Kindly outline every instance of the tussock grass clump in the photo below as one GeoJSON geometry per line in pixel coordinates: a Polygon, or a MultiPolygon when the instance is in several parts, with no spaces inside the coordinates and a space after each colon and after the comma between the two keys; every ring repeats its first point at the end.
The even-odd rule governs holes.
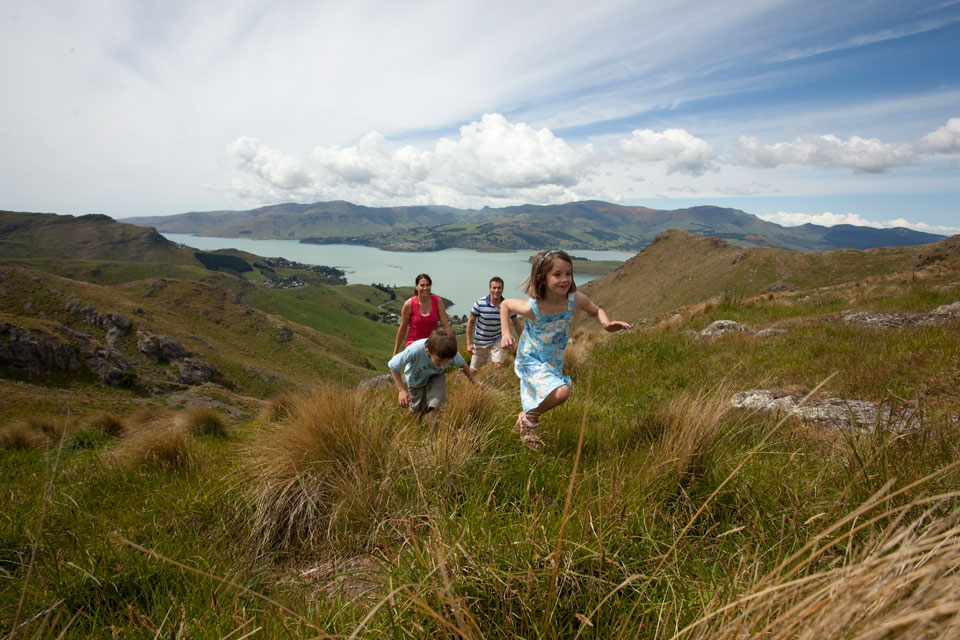
{"type": "Polygon", "coordinates": [[[299,395],[293,392],[284,392],[270,398],[260,415],[261,419],[268,422],[276,422],[288,418],[291,414],[291,409],[296,405],[299,395]]]}
{"type": "Polygon", "coordinates": [[[393,494],[392,484],[406,457],[406,425],[413,424],[408,420],[398,421],[384,409],[382,400],[367,393],[329,386],[297,399],[291,406],[289,417],[267,427],[247,450],[247,483],[253,510],[250,526],[252,540],[256,546],[311,546],[337,532],[354,530],[373,523],[389,507],[393,494]]]}
{"type": "Polygon", "coordinates": [[[127,430],[124,420],[119,416],[110,412],[101,412],[87,419],[85,422],[88,428],[98,429],[108,436],[115,437],[121,437],[127,430]]]}
{"type": "Polygon", "coordinates": [[[727,424],[731,411],[729,390],[723,388],[711,391],[683,392],[670,399],[661,409],[657,419],[663,430],[658,443],[654,447],[647,461],[649,466],[648,481],[655,484],[688,486],[703,474],[720,435],[727,424]]]}
{"type": "Polygon", "coordinates": [[[201,407],[188,410],[183,414],[181,419],[187,431],[194,436],[199,436],[226,437],[227,433],[227,425],[222,415],[214,409],[209,407],[201,407]]]}
{"type": "Polygon", "coordinates": [[[71,416],[62,416],[43,414],[26,414],[12,420],[0,428],[0,448],[11,449],[33,449],[49,447],[80,428],[80,423],[71,416]]]}
{"type": "Polygon", "coordinates": [[[50,446],[51,440],[49,435],[26,419],[15,419],[0,427],[0,449],[42,449],[50,446]]]}
{"type": "Polygon", "coordinates": [[[129,469],[144,466],[155,466],[166,469],[186,468],[191,466],[196,458],[195,448],[187,432],[182,425],[173,421],[162,424],[156,424],[149,428],[141,428],[123,439],[113,453],[115,459],[120,467],[129,469]]]}

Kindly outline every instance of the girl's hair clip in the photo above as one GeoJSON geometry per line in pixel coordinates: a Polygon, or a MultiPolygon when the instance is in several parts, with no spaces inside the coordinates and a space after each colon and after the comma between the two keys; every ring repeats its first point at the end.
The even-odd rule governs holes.
{"type": "Polygon", "coordinates": [[[554,249],[556,250],[551,250],[547,252],[542,256],[538,262],[537,269],[538,273],[542,264],[542,263],[546,257],[554,253],[558,253],[561,249],[554,249]]]}

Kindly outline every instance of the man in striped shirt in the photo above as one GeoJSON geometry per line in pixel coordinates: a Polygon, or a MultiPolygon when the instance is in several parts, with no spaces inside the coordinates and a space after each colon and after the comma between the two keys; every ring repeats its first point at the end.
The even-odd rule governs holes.
{"type": "MultiPolygon", "coordinates": [[[[504,360],[504,353],[500,345],[501,334],[500,317],[500,305],[503,299],[504,281],[495,275],[489,282],[489,295],[479,299],[472,306],[467,324],[466,335],[467,351],[473,355],[470,365],[473,370],[478,370],[490,361],[497,368],[501,367],[504,360]]],[[[522,332],[523,326],[517,314],[511,312],[511,319],[518,336],[522,332]]]]}

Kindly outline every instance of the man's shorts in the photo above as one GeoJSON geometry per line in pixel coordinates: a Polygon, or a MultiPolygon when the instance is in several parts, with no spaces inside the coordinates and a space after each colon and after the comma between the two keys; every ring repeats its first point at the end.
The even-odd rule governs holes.
{"type": "Polygon", "coordinates": [[[504,362],[505,354],[498,340],[486,345],[474,345],[474,351],[470,365],[472,369],[478,370],[485,365],[490,362],[501,364],[504,362]]]}
{"type": "Polygon", "coordinates": [[[408,389],[410,397],[409,409],[414,412],[419,413],[425,413],[432,409],[439,409],[446,401],[446,383],[444,373],[439,373],[429,378],[426,385],[419,387],[412,387],[408,389]]]}

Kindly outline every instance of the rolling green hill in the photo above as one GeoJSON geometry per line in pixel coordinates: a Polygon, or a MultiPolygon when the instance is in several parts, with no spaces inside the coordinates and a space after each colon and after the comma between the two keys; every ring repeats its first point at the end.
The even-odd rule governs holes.
{"type": "Polygon", "coordinates": [[[66,216],[0,213],[0,354],[0,416],[35,407],[63,406],[64,401],[80,411],[99,406],[131,407],[144,402],[171,403],[187,393],[247,407],[286,390],[334,380],[350,383],[385,371],[397,327],[372,320],[391,295],[368,285],[332,286],[339,279],[321,268],[234,251],[202,253],[181,249],[152,230],[116,222],[103,216],[66,216]],[[149,345],[168,338],[176,356],[156,359],[149,345]],[[51,386],[59,390],[52,398],[47,390],[51,386]]]}
{"type": "Polygon", "coordinates": [[[358,244],[393,250],[433,251],[448,248],[462,248],[489,251],[539,249],[558,246],[565,249],[640,250],[666,229],[677,229],[722,238],[743,247],[768,246],[800,251],[825,251],[844,247],[859,248],[916,245],[938,241],[944,237],[905,229],[877,229],[844,225],[832,228],[813,225],[783,227],[736,209],[705,206],[674,210],[656,210],[638,206],[624,206],[598,201],[587,201],[553,205],[527,205],[466,211],[426,207],[371,208],[338,201],[327,203],[274,205],[246,211],[196,212],[162,217],[130,218],[125,222],[154,227],[163,232],[232,237],[298,239],[304,242],[358,244]]]}

